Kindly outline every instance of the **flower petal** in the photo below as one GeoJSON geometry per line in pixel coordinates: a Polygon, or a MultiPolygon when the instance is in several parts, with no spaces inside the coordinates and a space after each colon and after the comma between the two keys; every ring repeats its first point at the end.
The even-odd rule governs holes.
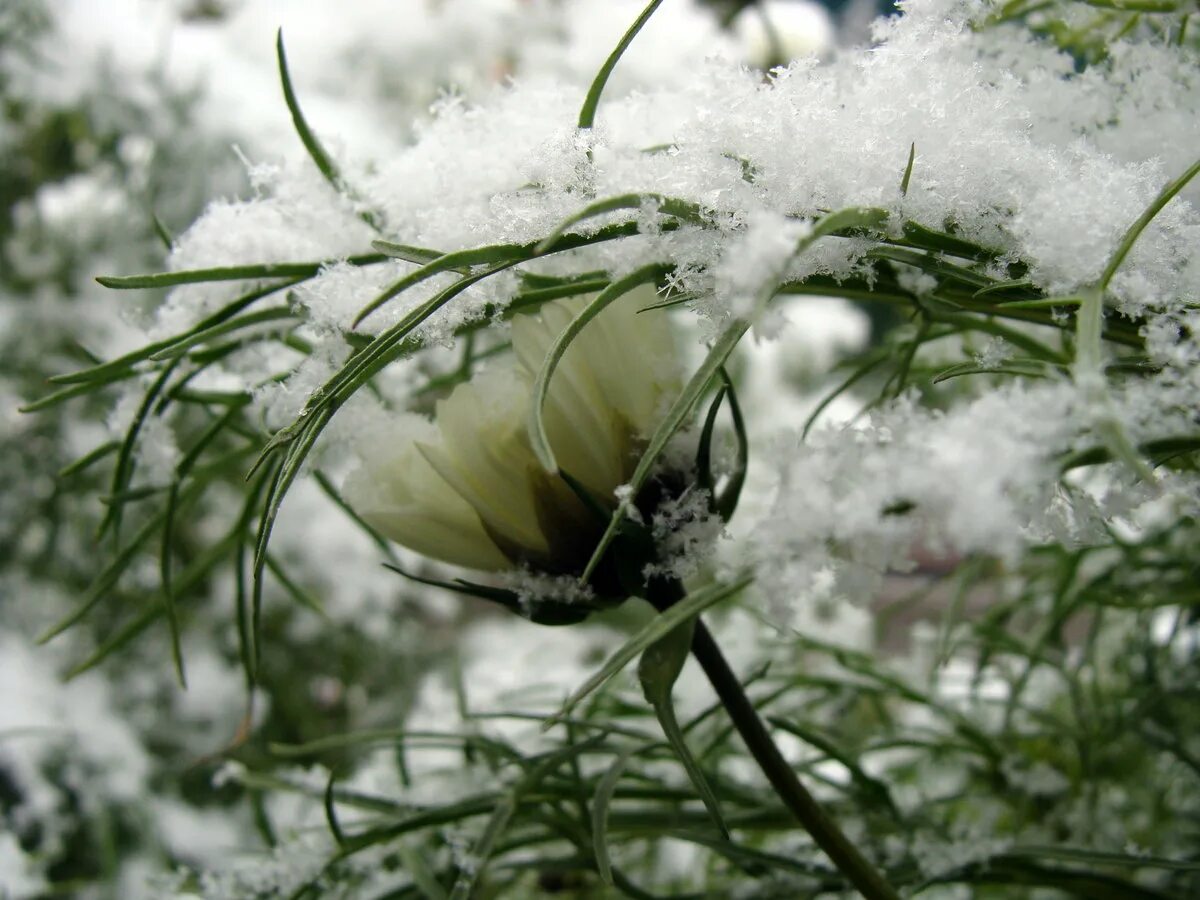
{"type": "Polygon", "coordinates": [[[433,432],[429,424],[415,417],[407,417],[408,428],[397,427],[365,444],[365,462],[349,476],[344,486],[345,499],[365,520],[385,536],[421,554],[453,564],[475,569],[498,570],[509,568],[512,564],[488,535],[476,511],[430,465],[420,452],[413,438],[413,432],[433,432]]]}
{"type": "Polygon", "coordinates": [[[451,395],[437,404],[436,418],[442,439],[440,444],[420,444],[419,449],[441,476],[475,509],[487,529],[503,539],[538,555],[547,555],[551,545],[539,526],[532,476],[538,466],[525,432],[524,419],[530,396],[528,379],[498,370],[469,383],[457,386],[451,395]]]}

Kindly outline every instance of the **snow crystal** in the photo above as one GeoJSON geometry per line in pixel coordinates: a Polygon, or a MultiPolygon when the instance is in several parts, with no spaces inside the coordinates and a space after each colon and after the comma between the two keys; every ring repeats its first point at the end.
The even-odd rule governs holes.
{"type": "Polygon", "coordinates": [[[708,564],[714,544],[724,532],[724,522],[709,510],[711,496],[707,490],[690,488],[678,497],[669,499],[658,506],[652,517],[652,531],[661,562],[647,565],[644,573],[646,577],[665,574],[684,579],[694,576],[708,564]]]}
{"type": "MultiPolygon", "coordinates": [[[[772,212],[757,211],[748,218],[744,230],[733,237],[715,269],[715,300],[737,318],[754,319],[758,317],[765,302],[774,292],[774,288],[783,278],[795,253],[797,243],[812,231],[809,225],[772,212]]],[[[776,335],[782,326],[782,318],[772,317],[770,326],[760,320],[755,333],[768,337],[776,335]]]]}
{"type": "Polygon", "coordinates": [[[975,355],[975,360],[982,369],[993,369],[997,368],[1014,355],[1014,347],[1001,337],[991,337],[975,355]]]}
{"type": "Polygon", "coordinates": [[[918,539],[960,553],[1014,554],[1022,544],[1022,536],[1038,531],[1027,510],[1046,508],[1045,493],[1054,482],[1047,447],[1069,448],[1075,433],[1069,419],[1073,393],[1065,384],[1026,390],[1012,385],[944,414],[924,412],[905,400],[878,413],[860,427],[818,431],[806,442],[781,447],[782,476],[773,511],[760,522],[749,543],[777,597],[815,588],[817,575],[828,570],[836,576],[827,589],[841,596],[864,598],[873,595],[878,577],[891,568],[905,568],[911,546],[918,539]]]}
{"type": "Polygon", "coordinates": [[[526,569],[518,569],[503,573],[500,580],[503,586],[515,592],[522,609],[527,615],[536,603],[546,601],[570,604],[591,602],[594,598],[594,593],[589,585],[580,582],[577,577],[570,575],[555,576],[526,569]]]}

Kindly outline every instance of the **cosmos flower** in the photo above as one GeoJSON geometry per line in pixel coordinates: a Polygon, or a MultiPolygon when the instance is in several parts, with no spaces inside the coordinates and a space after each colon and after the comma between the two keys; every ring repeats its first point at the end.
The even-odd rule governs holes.
{"type": "Polygon", "coordinates": [[[611,509],[616,505],[615,491],[630,479],[645,438],[680,387],[679,361],[665,314],[638,311],[656,301],[652,286],[643,286],[621,297],[590,322],[568,348],[553,375],[543,415],[547,434],[562,472],[577,483],[546,471],[533,453],[527,429],[533,382],[554,340],[593,297],[583,296],[547,303],[533,314],[517,314],[512,321],[512,353],[502,364],[479,371],[437,404],[433,423],[408,418],[396,439],[376,440],[362,449],[363,463],[346,482],[346,498],[365,520],[387,537],[425,556],[468,568],[497,571],[525,565],[549,573],[579,572],[594,546],[601,526],[580,493],[611,509]]]}

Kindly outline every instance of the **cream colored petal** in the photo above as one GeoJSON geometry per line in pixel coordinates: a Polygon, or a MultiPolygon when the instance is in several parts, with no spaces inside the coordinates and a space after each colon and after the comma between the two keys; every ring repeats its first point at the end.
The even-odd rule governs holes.
{"type": "Polygon", "coordinates": [[[593,332],[590,326],[584,332],[587,338],[582,347],[596,375],[597,381],[610,407],[618,411],[639,434],[646,435],[653,431],[664,408],[678,393],[682,385],[678,351],[667,311],[662,310],[638,311],[659,300],[652,285],[642,285],[613,303],[592,324],[598,326],[593,332]]]}
{"type": "MultiPolygon", "coordinates": [[[[511,565],[485,531],[478,515],[426,461],[409,435],[392,433],[382,444],[376,443],[367,450],[367,459],[346,481],[344,491],[347,502],[370,524],[390,539],[426,556],[470,568],[494,570],[507,568],[511,565]]],[[[417,432],[428,430],[414,427],[417,432]]]]}
{"type": "MultiPolygon", "coordinates": [[[[600,495],[609,496],[617,485],[626,481],[637,461],[631,436],[651,434],[668,403],[678,394],[682,384],[678,353],[667,314],[661,311],[638,312],[658,299],[652,285],[643,285],[619,298],[590,321],[567,350],[552,381],[545,416],[549,438],[564,467],[600,495]],[[566,460],[573,450],[580,472],[576,472],[566,460]],[[590,446],[577,450],[577,441],[586,440],[590,446]]],[[[514,332],[514,348],[520,349],[525,366],[539,364],[550,342],[596,295],[587,295],[546,304],[539,314],[546,321],[542,332],[531,326],[523,333],[514,332]],[[520,347],[518,338],[528,335],[530,347],[520,347]]]]}
{"type": "Polygon", "coordinates": [[[639,425],[645,416],[639,414],[642,409],[656,403],[660,394],[653,377],[647,377],[654,371],[655,363],[640,332],[644,326],[653,331],[657,322],[650,318],[639,319],[635,310],[647,302],[646,290],[653,296],[649,288],[632,291],[611,304],[583,330],[571,349],[573,366],[588,370],[605,405],[626,417],[637,419],[639,425]]]}
{"type": "MultiPolygon", "coordinates": [[[[547,435],[560,466],[598,495],[607,496],[621,479],[621,454],[615,444],[616,431],[605,399],[589,367],[577,365],[579,358],[572,345],[567,351],[551,379],[543,411],[547,435]]],[[[513,325],[513,347],[519,361],[531,378],[535,377],[543,364],[550,345],[567,326],[577,311],[569,311],[556,304],[547,304],[540,317],[524,316],[515,318],[513,325]]]]}
{"type": "Polygon", "coordinates": [[[383,535],[420,554],[444,562],[477,570],[500,571],[512,568],[512,563],[496,546],[483,530],[477,515],[470,523],[459,520],[439,517],[421,505],[362,511],[363,518],[383,535]]]}
{"type": "Polygon", "coordinates": [[[530,395],[527,381],[505,371],[481,375],[481,380],[459,386],[437,406],[437,421],[442,437],[441,445],[421,445],[420,450],[439,473],[474,509],[491,530],[512,543],[541,555],[549,552],[549,541],[541,531],[531,475],[539,468],[528,442],[524,423],[530,395]]]}

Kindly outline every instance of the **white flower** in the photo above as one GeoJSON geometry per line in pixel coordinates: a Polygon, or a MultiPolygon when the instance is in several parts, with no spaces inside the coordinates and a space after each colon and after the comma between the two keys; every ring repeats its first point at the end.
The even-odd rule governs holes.
{"type": "MultiPolygon", "coordinates": [[[[362,517],[385,536],[430,558],[474,569],[501,570],[524,564],[549,572],[576,571],[586,560],[598,536],[596,517],[562,478],[546,473],[534,455],[526,428],[533,382],[553,341],[593,297],[585,296],[547,303],[536,313],[517,315],[512,322],[512,354],[506,366],[484,369],[437,404],[434,424],[408,416],[360,450],[364,463],[346,480],[346,498],[362,517]]],[[[598,501],[615,507],[615,490],[628,480],[637,461],[643,437],[652,430],[665,404],[680,390],[678,359],[665,314],[637,311],[655,301],[654,289],[645,285],[620,298],[587,325],[566,352],[552,377],[544,415],[548,437],[560,466],[598,501]]]]}

